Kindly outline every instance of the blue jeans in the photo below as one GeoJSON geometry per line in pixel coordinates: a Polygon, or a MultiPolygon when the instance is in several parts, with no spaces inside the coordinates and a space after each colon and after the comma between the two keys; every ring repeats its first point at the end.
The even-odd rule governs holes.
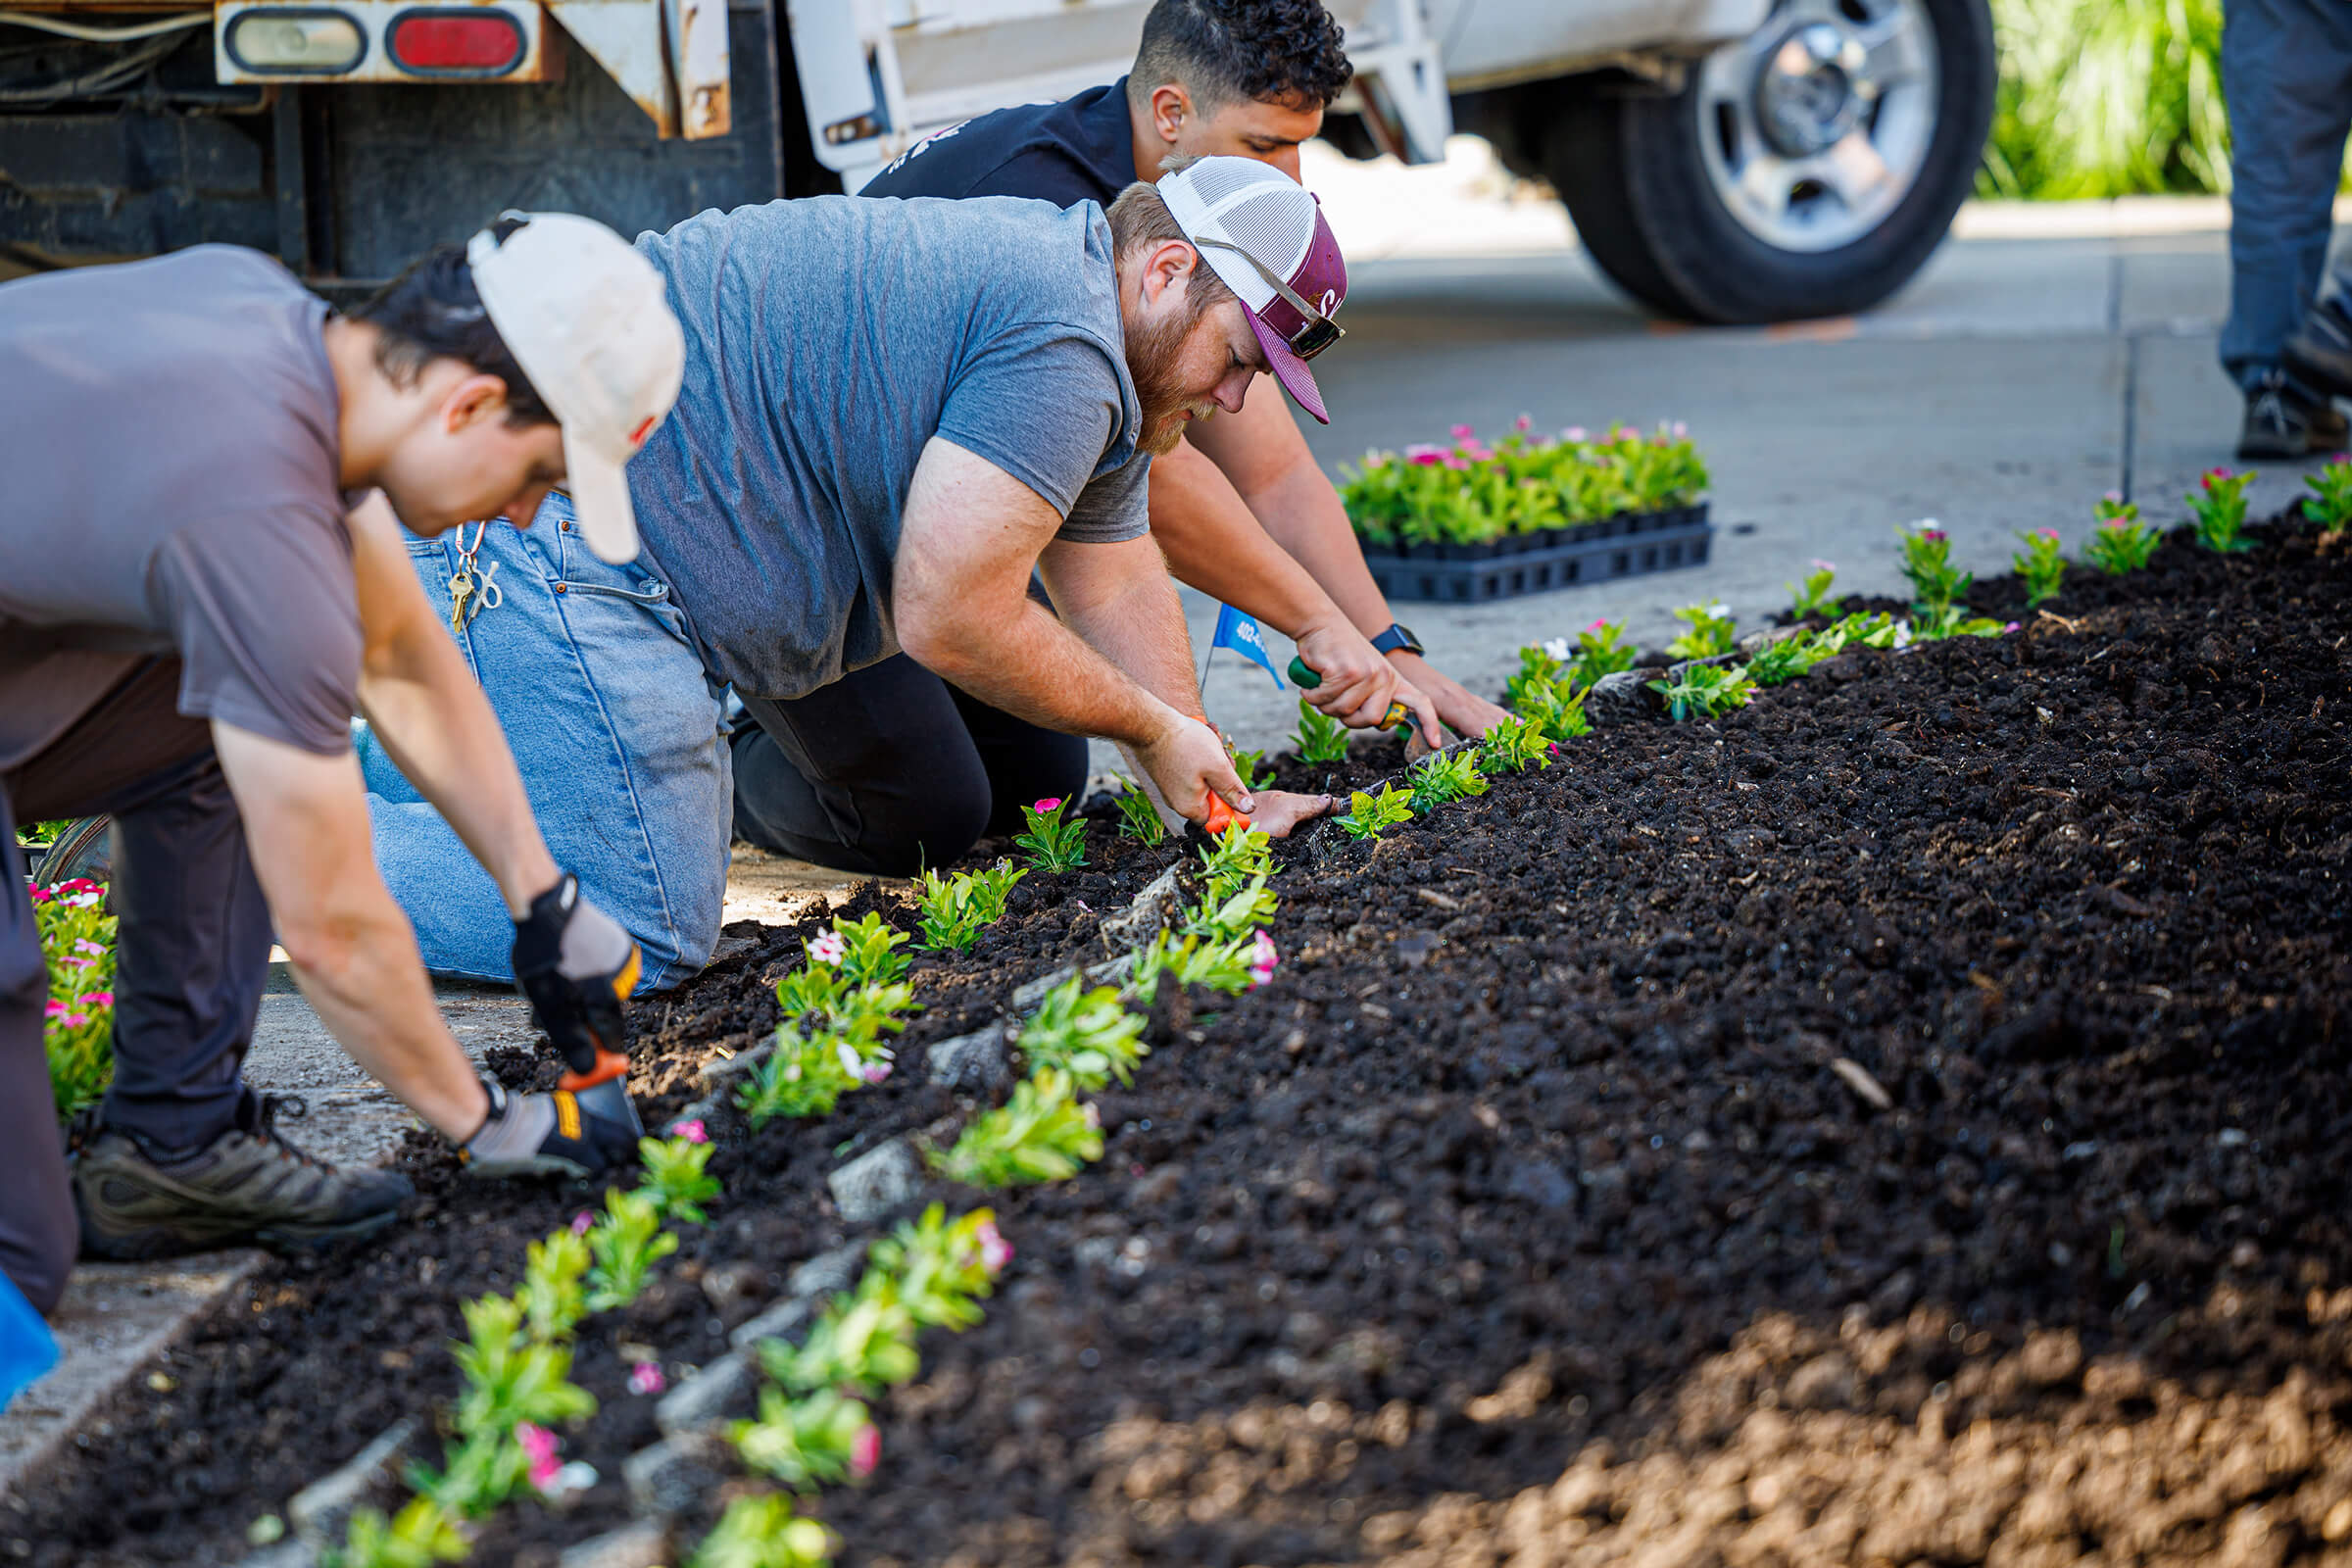
{"type": "MultiPolygon", "coordinates": [[[[2277,368],[2284,341],[2315,303],[2331,234],[2331,211],[2352,121],[2352,7],[2339,0],[2227,0],[2221,70],[2231,128],[2231,309],[2218,346],[2223,368],[2243,390],[2277,368]]],[[[2352,289],[2352,276],[2339,262],[2331,293],[2340,297],[2352,289]]]]}
{"type": "MultiPolygon", "coordinates": [[[[477,612],[457,639],[503,725],[536,817],[557,862],[579,877],[584,895],[629,929],[645,953],[641,993],[672,985],[700,970],[715,946],[725,893],[732,799],[731,758],[722,723],[723,690],[710,682],[665,585],[640,561],[616,567],[596,558],[578,532],[567,497],[550,495],[526,532],[496,521],[484,529],[473,571],[478,580],[494,565],[499,606],[477,612]]],[[[511,981],[512,921],[494,881],[370,737],[360,744],[379,868],[415,927],[427,969],[446,974],[511,981]]],[[[460,534],[409,541],[410,555],[431,603],[447,618],[460,534]]]]}

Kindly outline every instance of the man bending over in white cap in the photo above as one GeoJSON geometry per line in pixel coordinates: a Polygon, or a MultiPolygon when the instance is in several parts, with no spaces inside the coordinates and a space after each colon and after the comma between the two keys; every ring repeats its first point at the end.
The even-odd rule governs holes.
{"type": "MultiPolygon", "coordinates": [[[[1323,796],[1248,795],[1198,704],[1186,624],[1147,520],[1147,466],[1203,413],[1235,410],[1261,371],[1312,393],[1305,359],[1333,342],[1345,271],[1311,196],[1264,163],[1218,157],[1127,192],[1112,206],[816,198],[703,215],[638,245],[665,275],[688,341],[680,404],[627,474],[646,554],[617,573],[583,559],[564,497],[552,495],[532,531],[427,546],[417,565],[445,607],[451,579],[498,567],[505,603],[466,620],[461,637],[504,722],[558,853],[646,948],[648,987],[690,975],[712,951],[723,902],[732,806],[723,701],[727,687],[790,737],[801,773],[838,785],[808,812],[828,863],[903,875],[966,854],[990,815],[985,777],[963,727],[941,726],[932,756],[906,759],[896,716],[839,710],[794,725],[791,704],[902,651],[959,692],[1055,731],[1114,739],[1176,814],[1203,822],[1216,795],[1276,834],[1328,808],[1323,796]],[[1224,214],[1216,232],[1187,230],[1184,212],[1224,214]],[[1029,597],[1034,572],[1053,608],[1029,597]]],[[[381,861],[432,966],[480,976],[504,973],[495,891],[433,814],[398,805],[405,787],[388,760],[369,763],[381,861]]]]}
{"type": "Polygon", "coordinates": [[[267,978],[273,923],[302,988],[339,1043],[484,1173],[594,1172],[633,1154],[636,1123],[612,1062],[638,958],[626,932],[584,901],[545,847],[496,720],[416,582],[397,518],[426,537],[504,510],[523,518],[565,474],[606,504],[589,521],[615,555],[634,550],[620,466],[675,399],[682,347],[658,277],[616,235],[584,220],[548,214],[432,252],[351,318],[336,317],[270,259],[223,246],[0,285],[0,1269],[38,1308],[54,1308],[74,1256],[139,1257],[251,1242],[299,1246],[366,1234],[390,1222],[410,1184],[386,1170],[340,1170],[294,1150],[273,1125],[284,1102],[247,1090],[239,1071],[267,978]],[[438,1012],[409,926],[376,871],[350,721],[361,710],[481,862],[536,1015],[574,1069],[562,1092],[510,1098],[477,1077],[438,1012]],[[14,821],[100,812],[114,817],[112,907],[120,923],[112,1089],[74,1127],[78,1157],[69,1170],[44,1061],[45,963],[24,877],[14,868],[14,821]]]}

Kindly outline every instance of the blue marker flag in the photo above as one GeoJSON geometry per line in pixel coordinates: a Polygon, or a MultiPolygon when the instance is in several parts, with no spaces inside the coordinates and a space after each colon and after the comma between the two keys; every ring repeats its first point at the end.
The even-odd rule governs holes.
{"type": "Polygon", "coordinates": [[[1252,616],[1222,605],[1211,643],[1212,650],[1218,647],[1230,648],[1264,668],[1280,690],[1285,684],[1264,645],[1261,628],[1252,616]]]}
{"type": "Polygon", "coordinates": [[[58,1348],[45,1321],[5,1275],[0,1275],[0,1409],[4,1409],[17,1393],[48,1371],[58,1361],[58,1348]]]}

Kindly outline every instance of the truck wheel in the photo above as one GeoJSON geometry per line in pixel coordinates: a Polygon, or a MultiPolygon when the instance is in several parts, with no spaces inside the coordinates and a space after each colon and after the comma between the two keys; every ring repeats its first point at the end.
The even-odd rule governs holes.
{"type": "Polygon", "coordinates": [[[1691,64],[1679,94],[1584,95],[1553,120],[1543,160],[1593,259],[1626,290],[1665,314],[1717,323],[1752,323],[1852,313],[1873,306],[1909,280],[1937,245],[1972,185],[1993,107],[1996,74],[1988,0],[1781,0],[1763,28],[1691,64]]]}

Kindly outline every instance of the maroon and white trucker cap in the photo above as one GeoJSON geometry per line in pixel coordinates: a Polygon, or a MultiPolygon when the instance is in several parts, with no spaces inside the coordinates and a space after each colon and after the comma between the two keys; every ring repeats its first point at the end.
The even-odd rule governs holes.
{"type": "Polygon", "coordinates": [[[1240,298],[1275,375],[1300,407],[1326,425],[1330,418],[1306,363],[1345,334],[1332,318],[1347,295],[1347,276],[1343,256],[1314,197],[1281,171],[1251,158],[1204,157],[1161,177],[1155,185],[1174,220],[1222,281],[1240,298]]]}

